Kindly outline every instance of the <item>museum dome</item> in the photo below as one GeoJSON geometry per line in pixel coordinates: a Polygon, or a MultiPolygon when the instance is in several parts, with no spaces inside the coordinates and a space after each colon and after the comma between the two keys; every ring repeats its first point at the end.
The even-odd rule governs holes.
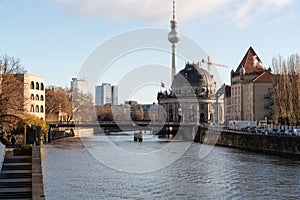
{"type": "Polygon", "coordinates": [[[176,94],[180,94],[184,93],[186,94],[190,93],[194,93],[201,96],[208,96],[215,93],[216,85],[215,81],[214,81],[212,76],[205,70],[202,68],[200,63],[194,64],[196,63],[186,63],[185,68],[175,75],[172,85],[172,89],[176,94]]]}

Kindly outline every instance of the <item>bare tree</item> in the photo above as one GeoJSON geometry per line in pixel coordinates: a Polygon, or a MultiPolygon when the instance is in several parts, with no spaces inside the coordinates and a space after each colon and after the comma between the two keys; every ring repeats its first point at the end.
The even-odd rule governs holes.
{"type": "Polygon", "coordinates": [[[27,72],[21,64],[20,59],[13,56],[12,56],[5,55],[0,57],[1,70],[2,74],[23,74],[27,72]]]}
{"type": "Polygon", "coordinates": [[[133,121],[142,121],[144,118],[144,113],[142,105],[139,105],[139,106],[138,110],[136,106],[135,105],[132,113],[131,112],[131,117],[133,121]]]}
{"type": "Polygon", "coordinates": [[[23,83],[22,85],[18,84],[19,80],[17,74],[21,74],[26,73],[26,72],[20,62],[20,59],[15,57],[11,57],[6,55],[0,57],[0,114],[9,113],[16,113],[20,111],[23,112],[25,102],[23,94],[24,87],[23,83]]]}
{"type": "Polygon", "coordinates": [[[67,122],[70,122],[72,118],[72,103],[67,92],[62,88],[49,88],[45,90],[46,94],[46,100],[45,104],[46,110],[45,108],[46,114],[47,121],[48,120],[58,120],[57,118],[57,114],[60,113],[62,113],[65,117],[67,122]]]}
{"type": "Polygon", "coordinates": [[[88,122],[95,121],[96,117],[94,102],[92,97],[90,94],[86,94],[81,91],[77,89],[69,89],[68,92],[69,96],[72,101],[72,106],[73,120],[83,122],[88,122]]]}
{"type": "Polygon", "coordinates": [[[281,55],[277,58],[273,58],[273,62],[272,63],[275,75],[273,79],[273,99],[275,108],[274,111],[274,116],[278,119],[279,123],[286,124],[290,124],[290,122],[295,125],[299,125],[300,121],[300,101],[299,97],[300,83],[299,79],[300,69],[299,55],[291,55],[286,61],[281,58],[281,55]]]}
{"type": "Polygon", "coordinates": [[[110,104],[104,104],[106,105],[98,106],[96,108],[96,113],[98,121],[113,121],[113,115],[114,115],[110,104]]]}

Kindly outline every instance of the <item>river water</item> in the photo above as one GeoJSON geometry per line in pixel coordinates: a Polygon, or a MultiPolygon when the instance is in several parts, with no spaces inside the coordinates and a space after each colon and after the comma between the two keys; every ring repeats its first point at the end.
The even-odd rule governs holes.
{"type": "Polygon", "coordinates": [[[300,199],[300,162],[285,158],[246,151],[215,146],[206,156],[199,157],[199,150],[204,145],[197,143],[177,142],[173,140],[161,139],[156,136],[147,135],[142,143],[133,142],[133,135],[114,135],[110,136],[92,136],[77,138],[68,138],[57,140],[51,144],[42,146],[42,159],[45,194],[47,199],[177,199],[300,199]],[[170,157],[177,158],[167,166],[162,160],[163,157],[150,155],[154,152],[158,153],[172,143],[176,144],[179,149],[183,146],[187,147],[184,153],[168,149],[170,157]],[[131,158],[113,153],[111,147],[108,143],[112,144],[126,154],[138,155],[147,158],[147,161],[141,160],[136,161],[131,158]],[[114,162],[105,161],[106,158],[114,162]],[[121,167],[115,165],[119,162],[121,167]],[[155,167],[147,169],[147,166],[155,167]]]}

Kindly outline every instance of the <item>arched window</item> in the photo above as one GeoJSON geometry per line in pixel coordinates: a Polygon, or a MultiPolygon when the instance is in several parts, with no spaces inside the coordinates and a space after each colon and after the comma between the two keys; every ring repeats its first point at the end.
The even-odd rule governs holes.
{"type": "Polygon", "coordinates": [[[36,96],[36,100],[39,100],[39,95],[37,94],[36,96]]]}
{"type": "Polygon", "coordinates": [[[41,83],[41,90],[44,90],[44,85],[45,84],[41,83]]]}
{"type": "Polygon", "coordinates": [[[44,113],[44,107],[42,105],[40,108],[40,112],[43,113],[44,113]]]}
{"type": "Polygon", "coordinates": [[[39,84],[40,83],[36,82],[36,89],[39,90],[39,84]]]}
{"type": "Polygon", "coordinates": [[[34,89],[34,83],[35,82],[31,81],[30,89],[34,89]]]}
{"type": "Polygon", "coordinates": [[[40,106],[36,105],[35,112],[39,112],[39,107],[40,106]]]}
{"type": "Polygon", "coordinates": [[[41,102],[42,101],[44,101],[44,96],[42,94],[40,97],[41,102]]]}
{"type": "Polygon", "coordinates": [[[30,110],[30,112],[34,112],[34,107],[35,106],[31,105],[30,110]]]}
{"type": "Polygon", "coordinates": [[[31,94],[31,100],[34,100],[34,94],[31,94]]]}

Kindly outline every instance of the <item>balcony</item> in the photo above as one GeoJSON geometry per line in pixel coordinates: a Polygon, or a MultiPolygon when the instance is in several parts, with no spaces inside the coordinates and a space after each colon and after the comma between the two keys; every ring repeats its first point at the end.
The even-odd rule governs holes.
{"type": "Polygon", "coordinates": [[[268,102],[270,103],[264,104],[264,108],[267,109],[272,109],[273,107],[273,102],[268,102]]]}
{"type": "Polygon", "coordinates": [[[264,98],[269,99],[273,98],[272,97],[271,93],[268,93],[264,95],[264,98]]]}

